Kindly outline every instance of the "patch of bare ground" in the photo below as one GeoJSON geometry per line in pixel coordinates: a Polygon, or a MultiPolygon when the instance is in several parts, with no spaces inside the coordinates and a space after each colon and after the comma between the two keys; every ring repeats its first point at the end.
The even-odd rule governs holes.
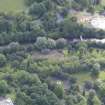
{"type": "Polygon", "coordinates": [[[32,52],[31,55],[32,53],[32,58],[37,59],[47,59],[57,61],[55,60],[62,61],[66,59],[68,58],[66,57],[65,57],[63,53],[61,52],[63,51],[53,50],[51,51],[47,54],[44,54],[40,52],[36,51],[32,52]]]}

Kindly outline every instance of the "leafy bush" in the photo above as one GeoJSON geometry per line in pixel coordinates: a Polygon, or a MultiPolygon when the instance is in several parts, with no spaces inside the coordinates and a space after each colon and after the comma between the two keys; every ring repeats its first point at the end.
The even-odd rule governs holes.
{"type": "Polygon", "coordinates": [[[0,96],[5,96],[7,94],[9,86],[8,88],[8,86],[7,82],[3,80],[1,81],[0,82],[0,96]]]}
{"type": "Polygon", "coordinates": [[[44,37],[38,37],[35,44],[36,48],[40,50],[47,49],[52,49],[56,47],[56,42],[52,39],[44,37]]]}
{"type": "Polygon", "coordinates": [[[5,55],[1,54],[0,55],[0,67],[4,66],[5,65],[7,61],[5,55]]]}
{"type": "Polygon", "coordinates": [[[59,38],[61,39],[56,40],[56,44],[57,48],[64,48],[67,44],[67,40],[63,38],[59,38]]]}

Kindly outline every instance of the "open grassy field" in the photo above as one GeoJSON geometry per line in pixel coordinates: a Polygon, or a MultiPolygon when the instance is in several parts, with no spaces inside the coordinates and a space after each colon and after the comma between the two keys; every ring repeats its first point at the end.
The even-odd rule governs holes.
{"type": "Polygon", "coordinates": [[[16,12],[24,10],[25,8],[24,0],[0,0],[0,12],[16,12]]]}
{"type": "Polygon", "coordinates": [[[78,83],[81,84],[88,80],[91,80],[90,73],[89,72],[85,73],[87,72],[79,72],[81,73],[72,74],[72,78],[73,77],[77,78],[78,83]]]}
{"type": "MultiPolygon", "coordinates": [[[[87,72],[79,72],[81,73],[72,74],[72,76],[77,78],[78,83],[81,84],[85,82],[83,81],[91,80],[92,80],[92,79],[89,72],[85,73],[87,72]]],[[[105,80],[105,71],[101,71],[99,77],[99,79],[104,80],[105,80]]]]}

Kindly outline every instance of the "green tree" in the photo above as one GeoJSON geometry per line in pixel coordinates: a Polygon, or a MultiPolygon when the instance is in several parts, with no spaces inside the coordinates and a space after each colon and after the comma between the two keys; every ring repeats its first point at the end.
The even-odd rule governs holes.
{"type": "Polygon", "coordinates": [[[54,92],[59,98],[63,98],[64,96],[64,88],[62,87],[64,87],[62,83],[60,82],[62,81],[58,81],[55,86],[54,92]]]}
{"type": "Polygon", "coordinates": [[[89,2],[89,0],[79,0],[79,2],[82,6],[86,8],[87,7],[90,5],[89,2]]]}
{"type": "Polygon", "coordinates": [[[92,6],[92,4],[91,0],[74,0],[79,4],[80,4],[82,8],[88,8],[91,4],[92,6]]]}
{"type": "Polygon", "coordinates": [[[0,55],[0,67],[4,66],[5,65],[7,61],[5,55],[1,54],[0,55]]]}
{"type": "Polygon", "coordinates": [[[16,96],[17,96],[15,101],[16,103],[16,105],[63,105],[61,104],[60,104],[60,100],[58,99],[54,93],[49,90],[46,84],[38,83],[40,84],[35,85],[34,83],[33,86],[27,88],[25,91],[27,91],[28,94],[24,93],[24,91],[22,91],[18,92],[16,96]]]}
{"type": "Polygon", "coordinates": [[[48,38],[47,43],[48,48],[51,49],[55,48],[56,46],[56,44],[55,40],[54,40],[50,38],[48,38]]]}
{"type": "Polygon", "coordinates": [[[43,37],[38,37],[35,44],[36,48],[40,50],[48,49],[52,49],[56,47],[56,43],[55,40],[49,38],[43,37]]]}
{"type": "Polygon", "coordinates": [[[35,46],[40,50],[45,49],[47,45],[47,38],[45,37],[38,37],[36,41],[35,46]]]}
{"type": "Polygon", "coordinates": [[[6,96],[9,89],[9,87],[6,81],[2,80],[0,82],[0,96],[6,96]]]}
{"type": "Polygon", "coordinates": [[[81,57],[86,56],[87,52],[87,49],[88,47],[86,43],[81,41],[82,42],[77,43],[77,45],[76,46],[79,52],[79,56],[81,57]]]}
{"type": "Polygon", "coordinates": [[[65,100],[66,100],[66,105],[87,105],[87,103],[86,98],[79,94],[77,95],[71,95],[67,96],[65,100]]]}
{"type": "Polygon", "coordinates": [[[17,42],[11,42],[8,46],[8,47],[10,51],[11,52],[15,52],[19,50],[21,48],[19,43],[17,42]]]}
{"type": "Polygon", "coordinates": [[[91,13],[92,14],[96,13],[95,12],[95,7],[94,6],[90,6],[87,11],[91,13]]]}
{"type": "Polygon", "coordinates": [[[89,93],[88,100],[87,101],[87,105],[101,105],[101,101],[100,100],[97,96],[94,90],[90,90],[89,93]]]}
{"type": "Polygon", "coordinates": [[[100,71],[101,67],[100,69],[100,64],[97,63],[93,65],[91,72],[91,77],[94,79],[98,78],[99,76],[100,71]]]}
{"type": "Polygon", "coordinates": [[[56,44],[57,48],[62,48],[66,47],[67,43],[67,40],[63,38],[59,38],[61,39],[56,40],[56,44]]]}
{"type": "Polygon", "coordinates": [[[75,21],[74,21],[70,18],[66,18],[65,20],[64,18],[64,22],[63,20],[59,25],[60,31],[61,33],[59,34],[63,35],[60,37],[69,38],[79,38],[81,34],[82,36],[83,32],[81,30],[83,26],[79,24],[75,21]]]}
{"type": "Polygon", "coordinates": [[[45,5],[42,3],[38,3],[34,2],[29,9],[29,14],[35,15],[39,17],[43,16],[43,14],[47,11],[45,5]]]}

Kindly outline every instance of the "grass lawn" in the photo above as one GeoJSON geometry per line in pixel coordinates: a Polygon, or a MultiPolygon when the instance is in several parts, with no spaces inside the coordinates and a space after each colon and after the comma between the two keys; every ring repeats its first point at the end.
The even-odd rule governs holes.
{"type": "MultiPolygon", "coordinates": [[[[77,78],[78,83],[81,84],[86,81],[88,80],[92,80],[90,76],[90,73],[88,72],[79,72],[81,73],[72,74],[72,76],[77,78]]],[[[101,71],[99,77],[99,79],[104,80],[105,80],[105,71],[101,71]]]]}
{"type": "Polygon", "coordinates": [[[99,78],[103,80],[105,80],[105,71],[101,71],[100,76],[99,78]]]}
{"type": "Polygon", "coordinates": [[[16,12],[24,10],[25,8],[24,0],[0,0],[0,12],[16,12]]]}
{"type": "Polygon", "coordinates": [[[81,73],[72,74],[73,77],[77,78],[78,83],[81,84],[88,80],[91,80],[90,73],[88,72],[79,72],[81,73]]]}

